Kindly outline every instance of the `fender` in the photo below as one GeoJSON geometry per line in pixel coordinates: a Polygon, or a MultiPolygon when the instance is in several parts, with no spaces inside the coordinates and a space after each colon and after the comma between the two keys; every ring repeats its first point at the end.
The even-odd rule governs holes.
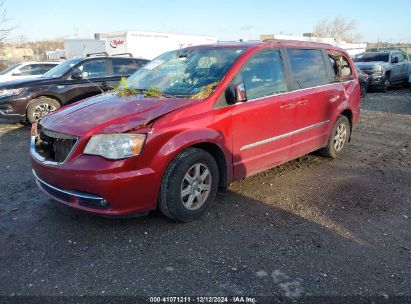
{"type": "Polygon", "coordinates": [[[28,107],[33,101],[34,100],[41,97],[47,97],[56,100],[62,107],[63,105],[62,96],[46,90],[45,88],[38,88],[40,89],[30,92],[30,93],[27,99],[28,99],[28,101],[26,105],[26,111],[28,107]],[[48,93],[44,94],[42,94],[46,92],[48,93]]]}
{"type": "MultiPolygon", "coordinates": [[[[208,143],[213,144],[219,148],[223,152],[227,168],[228,168],[227,176],[228,180],[232,180],[232,156],[230,148],[225,143],[225,136],[220,132],[216,130],[208,128],[204,128],[200,129],[187,129],[178,133],[174,133],[172,137],[164,136],[169,139],[164,141],[162,145],[151,158],[151,162],[150,167],[152,168],[162,176],[169,164],[175,157],[180,152],[190,147],[201,144],[206,144],[208,143]]],[[[162,134],[162,137],[166,134],[162,134]]]]}

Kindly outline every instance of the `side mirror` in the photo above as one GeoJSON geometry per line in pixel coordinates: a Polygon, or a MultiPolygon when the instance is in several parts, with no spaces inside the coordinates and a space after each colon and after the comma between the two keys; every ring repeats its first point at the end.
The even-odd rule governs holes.
{"type": "Polygon", "coordinates": [[[21,76],[21,71],[19,70],[17,70],[13,72],[12,75],[13,76],[21,76]]]}
{"type": "Polygon", "coordinates": [[[398,57],[393,57],[391,61],[393,63],[398,63],[399,62],[398,57]]]}
{"type": "Polygon", "coordinates": [[[228,104],[234,104],[238,102],[243,102],[247,101],[247,99],[245,87],[244,82],[239,82],[241,83],[233,84],[229,85],[226,90],[225,93],[226,100],[228,104]]]}
{"type": "Polygon", "coordinates": [[[81,71],[77,70],[75,70],[71,75],[71,79],[74,80],[81,80],[83,78],[82,75],[81,71]]]}

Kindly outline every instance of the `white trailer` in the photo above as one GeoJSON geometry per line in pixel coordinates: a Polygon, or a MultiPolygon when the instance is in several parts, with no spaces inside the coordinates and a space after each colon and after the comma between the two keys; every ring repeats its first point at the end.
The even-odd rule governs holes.
{"type": "Polygon", "coordinates": [[[216,43],[218,38],[211,36],[189,35],[168,33],[137,31],[125,31],[123,32],[99,33],[95,34],[95,38],[100,41],[105,41],[106,47],[106,52],[110,55],[125,53],[131,53],[133,57],[146,59],[150,60],[165,52],[185,47],[205,44],[216,43]]]}
{"type": "Polygon", "coordinates": [[[268,39],[283,40],[291,40],[304,41],[324,43],[329,44],[345,49],[350,56],[353,57],[358,54],[365,52],[366,48],[366,43],[349,43],[344,41],[340,39],[335,39],[331,37],[317,37],[308,33],[309,34],[299,35],[273,34],[265,35],[260,35],[260,40],[264,41],[264,40],[268,39]]]}
{"type": "Polygon", "coordinates": [[[65,55],[67,59],[72,58],[78,56],[85,56],[91,53],[97,53],[106,52],[106,42],[104,41],[93,39],[65,39],[64,41],[65,55]]]}

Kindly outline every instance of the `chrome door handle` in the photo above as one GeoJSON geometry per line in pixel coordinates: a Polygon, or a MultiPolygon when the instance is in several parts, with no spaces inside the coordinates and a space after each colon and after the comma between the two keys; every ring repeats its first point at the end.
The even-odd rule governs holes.
{"type": "Polygon", "coordinates": [[[330,103],[332,103],[336,102],[339,98],[338,94],[337,96],[334,97],[329,100],[330,103]]]}
{"type": "Polygon", "coordinates": [[[288,104],[284,103],[280,105],[280,109],[289,108],[295,106],[295,104],[293,103],[286,103],[288,104]]]}
{"type": "Polygon", "coordinates": [[[308,103],[308,99],[302,98],[304,99],[299,100],[297,103],[297,105],[303,105],[308,103]]]}

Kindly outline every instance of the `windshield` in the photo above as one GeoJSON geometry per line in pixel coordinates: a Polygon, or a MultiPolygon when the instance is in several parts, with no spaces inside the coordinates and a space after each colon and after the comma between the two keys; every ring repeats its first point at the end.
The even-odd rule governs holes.
{"type": "Polygon", "coordinates": [[[58,65],[51,69],[42,76],[43,77],[49,77],[53,78],[56,77],[60,77],[66,73],[68,71],[76,64],[82,60],[82,58],[75,58],[66,61],[58,65]]]}
{"type": "Polygon", "coordinates": [[[366,62],[379,61],[388,62],[389,60],[389,53],[365,53],[360,55],[359,55],[353,60],[356,62],[366,62]]]}
{"type": "Polygon", "coordinates": [[[155,89],[167,95],[171,95],[179,97],[204,98],[209,95],[239,56],[244,52],[246,48],[223,48],[201,47],[203,48],[183,49],[166,53],[161,55],[144,66],[130,77],[127,80],[129,87],[140,90],[146,90],[155,89]]]}
{"type": "Polygon", "coordinates": [[[20,64],[16,64],[14,65],[10,66],[12,67],[7,68],[1,72],[0,71],[0,75],[4,75],[8,73],[12,70],[19,66],[20,66],[20,64]]]}

